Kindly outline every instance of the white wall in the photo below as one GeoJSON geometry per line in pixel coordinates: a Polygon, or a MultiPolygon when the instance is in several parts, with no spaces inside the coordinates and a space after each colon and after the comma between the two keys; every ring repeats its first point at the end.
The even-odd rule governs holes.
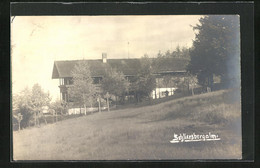
{"type": "Polygon", "coordinates": [[[166,97],[166,96],[165,92],[168,91],[169,92],[168,95],[169,96],[173,95],[175,90],[178,89],[173,87],[171,88],[155,88],[157,89],[153,90],[152,95],[153,99],[158,98],[156,99],[161,98],[166,97]],[[156,93],[156,97],[155,95],[156,93]]]}

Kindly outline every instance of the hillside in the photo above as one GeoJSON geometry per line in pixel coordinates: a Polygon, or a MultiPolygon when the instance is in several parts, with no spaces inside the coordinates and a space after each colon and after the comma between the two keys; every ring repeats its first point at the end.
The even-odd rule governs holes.
{"type": "Polygon", "coordinates": [[[219,91],[173,100],[155,105],[136,108],[132,108],[99,113],[62,121],[54,124],[44,125],[39,128],[32,128],[14,132],[13,137],[14,146],[13,147],[15,160],[113,160],[143,160],[150,159],[154,160],[163,159],[241,159],[241,121],[240,102],[231,91],[219,91]],[[191,142],[178,143],[174,144],[169,142],[174,138],[174,134],[187,133],[206,134],[210,132],[218,134],[221,140],[217,141],[191,142]]]}

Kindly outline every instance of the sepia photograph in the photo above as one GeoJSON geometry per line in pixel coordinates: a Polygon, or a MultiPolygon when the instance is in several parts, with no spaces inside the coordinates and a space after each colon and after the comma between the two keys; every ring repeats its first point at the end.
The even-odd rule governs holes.
{"type": "Polygon", "coordinates": [[[12,106],[11,110],[12,156],[13,161],[34,160],[166,160],[221,159],[242,159],[241,92],[240,37],[240,15],[89,15],[71,16],[11,16],[10,20],[11,42],[11,74],[12,106]]]}

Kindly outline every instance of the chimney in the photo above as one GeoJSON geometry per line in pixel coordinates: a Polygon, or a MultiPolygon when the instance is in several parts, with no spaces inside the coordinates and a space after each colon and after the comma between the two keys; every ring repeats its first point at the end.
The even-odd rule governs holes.
{"type": "Polygon", "coordinates": [[[102,59],[103,63],[107,63],[107,54],[106,53],[102,53],[102,59]]]}

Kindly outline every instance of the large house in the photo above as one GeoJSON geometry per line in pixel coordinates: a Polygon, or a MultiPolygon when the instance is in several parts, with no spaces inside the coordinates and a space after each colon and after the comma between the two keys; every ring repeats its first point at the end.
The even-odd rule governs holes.
{"type": "MultiPolygon", "coordinates": [[[[124,74],[127,79],[131,82],[131,78],[137,74],[138,67],[141,67],[139,59],[107,59],[106,53],[102,53],[102,59],[90,60],[78,60],[56,61],[54,63],[52,75],[52,79],[59,79],[60,97],[61,100],[68,102],[69,100],[68,87],[73,84],[72,77],[71,73],[76,64],[81,61],[87,61],[90,67],[91,75],[93,79],[94,83],[98,85],[102,79],[105,73],[105,67],[109,66],[116,69],[124,74]]],[[[157,88],[153,92],[153,98],[158,98],[163,97],[163,93],[168,89],[169,91],[169,95],[173,94],[173,87],[166,86],[168,87],[163,86],[161,81],[163,76],[167,75],[180,77],[184,77],[186,74],[185,68],[188,62],[187,60],[181,59],[173,59],[165,60],[159,62],[151,68],[153,69],[153,73],[156,77],[157,88]]]]}

